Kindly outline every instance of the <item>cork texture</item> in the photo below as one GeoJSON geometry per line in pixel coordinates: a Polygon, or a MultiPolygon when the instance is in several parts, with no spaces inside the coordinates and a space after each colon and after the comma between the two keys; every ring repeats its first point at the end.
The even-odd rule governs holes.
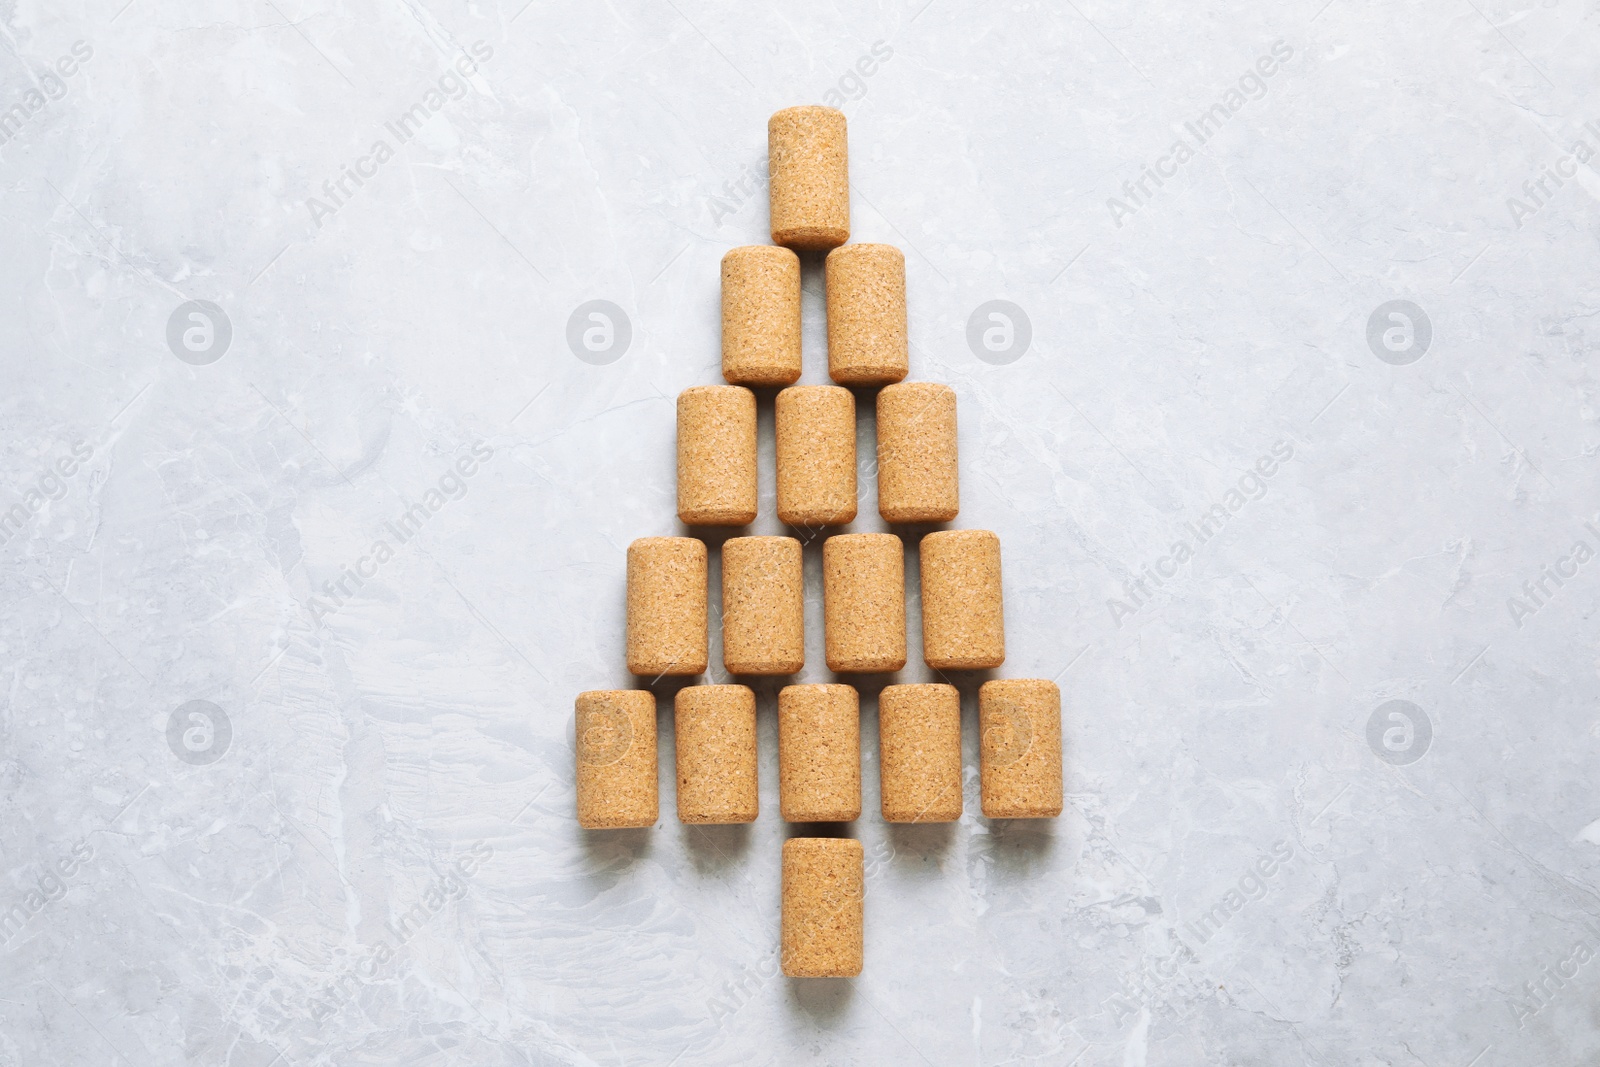
{"type": "Polygon", "coordinates": [[[801,276],[798,256],[787,248],[771,245],[738,247],[727,252],[721,262],[722,304],[722,367],[725,380],[740,385],[779,386],[793,383],[801,376],[801,276]]]}
{"type": "Polygon", "coordinates": [[[675,696],[674,711],[678,818],[689,824],[724,824],[753,822],[759,815],[755,694],[743,685],[710,685],[681,688],[675,696]]]}
{"type": "Polygon", "coordinates": [[[877,395],[878,494],[880,515],[892,523],[949,522],[959,513],[959,486],[955,392],[946,385],[928,382],[907,382],[888,386],[877,395]]]}
{"type": "Polygon", "coordinates": [[[777,479],[777,509],[780,520],[793,526],[812,527],[849,523],[856,518],[857,508],[855,399],[850,390],[836,386],[795,386],[779,392],[775,404],[777,479]]]}
{"type": "Polygon", "coordinates": [[[681,392],[677,404],[677,461],[678,517],[689,525],[743,526],[753,521],[757,514],[756,400],[752,391],[739,386],[697,386],[681,392]]]}
{"type": "Polygon", "coordinates": [[[864,849],[858,840],[839,838],[792,838],[784,842],[782,853],[781,902],[781,967],[787,977],[856,977],[862,972],[863,964],[864,880],[864,849]]]}
{"type": "Polygon", "coordinates": [[[827,250],[847,242],[850,232],[847,126],[844,114],[836,109],[819,106],[801,106],[779,110],[768,119],[771,238],[775,244],[803,250],[827,250]]]}
{"type": "Polygon", "coordinates": [[[1000,541],[995,533],[983,530],[957,530],[928,533],[920,543],[921,603],[924,659],[934,669],[982,669],[999,667],[1005,660],[1000,541]]]}
{"type": "Polygon", "coordinates": [[[797,539],[781,536],[732,538],[724,543],[722,550],[723,651],[725,669],[734,674],[776,675],[791,674],[805,666],[802,546],[797,539]]]}
{"type": "Polygon", "coordinates": [[[942,684],[888,685],[879,695],[880,775],[882,816],[888,822],[950,822],[959,819],[963,810],[960,694],[953,686],[942,684]]]}
{"type": "Polygon", "coordinates": [[[651,537],[632,541],[627,552],[627,667],[634,674],[650,677],[699,674],[707,668],[708,656],[707,589],[707,552],[705,544],[694,537],[651,537]]]}
{"type": "Polygon", "coordinates": [[[826,256],[825,277],[829,376],[841,385],[868,385],[898,382],[908,373],[908,343],[904,254],[896,247],[880,244],[853,244],[837,248],[826,256]]]}
{"type": "Polygon", "coordinates": [[[830,670],[837,672],[874,672],[897,671],[906,664],[904,561],[902,540],[892,534],[847,534],[827,538],[823,547],[825,659],[830,670]]]}
{"type": "Polygon", "coordinates": [[[861,799],[859,695],[853,687],[841,684],[810,684],[784,687],[779,694],[779,735],[780,809],[783,819],[792,822],[821,822],[852,821],[860,817],[861,799]]]}
{"type": "Polygon", "coordinates": [[[989,818],[1051,818],[1060,815],[1063,805],[1063,772],[1060,693],[1054,682],[1035,679],[986,681],[979,691],[980,771],[983,814],[989,818]]]}
{"type": "Polygon", "coordinates": [[[581,692],[575,702],[577,812],[580,826],[586,829],[652,827],[658,816],[658,795],[655,697],[649,691],[613,690],[581,692]]]}

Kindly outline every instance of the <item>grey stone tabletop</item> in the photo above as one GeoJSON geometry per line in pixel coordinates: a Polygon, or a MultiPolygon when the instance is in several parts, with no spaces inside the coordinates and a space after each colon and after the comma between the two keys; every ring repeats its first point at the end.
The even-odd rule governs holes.
{"type": "MultiPolygon", "coordinates": [[[[0,267],[0,987],[0,1065],[1038,1064],[1506,1067],[1600,1062],[1600,675],[1600,254],[1600,13],[1578,0],[1029,3],[912,0],[845,5],[519,0],[16,0],[0,8],[0,180],[7,245],[0,267]],[[580,690],[633,687],[623,659],[624,553],[632,538],[689,533],[674,517],[674,397],[719,379],[718,262],[731,247],[767,242],[766,119],[794,103],[830,103],[849,117],[852,236],[906,253],[912,379],[949,383],[958,396],[962,528],[995,530],[1003,545],[1007,662],[993,677],[1056,679],[1063,696],[1067,808],[1058,820],[986,821],[977,807],[976,677],[961,678],[967,795],[959,823],[891,828],[878,813],[876,694],[883,683],[939,680],[921,661],[861,686],[866,965],[859,979],[786,979],[778,969],[779,819],[774,679],[757,682],[761,816],[746,828],[683,826],[673,811],[671,684],[658,683],[663,817],[653,829],[583,833],[575,823],[573,701],[580,690]]],[[[821,264],[803,259],[804,384],[827,382],[821,264]]],[[[808,683],[834,680],[822,662],[819,543],[806,545],[808,683]]],[[[860,392],[861,532],[878,532],[870,391],[860,392]]],[[[776,534],[771,395],[762,394],[759,533],[776,534]]],[[[707,681],[727,682],[715,633],[707,681]]]]}

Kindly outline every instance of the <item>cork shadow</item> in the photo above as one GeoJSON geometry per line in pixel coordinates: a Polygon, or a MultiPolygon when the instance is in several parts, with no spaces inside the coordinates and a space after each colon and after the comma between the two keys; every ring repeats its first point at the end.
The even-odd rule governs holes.
{"type": "Polygon", "coordinates": [[[997,871],[1018,879],[1035,877],[1050,870],[1049,860],[1056,847],[1058,818],[998,819],[987,820],[989,827],[987,847],[983,850],[997,871]]]}
{"type": "Polygon", "coordinates": [[[686,850],[697,874],[713,877],[720,877],[741,866],[748,855],[751,823],[727,824],[680,824],[680,837],[686,846],[686,850]]]}
{"type": "Polygon", "coordinates": [[[956,528],[952,521],[909,523],[888,523],[888,532],[893,533],[900,537],[905,546],[908,554],[920,549],[921,540],[929,534],[946,531],[956,528]]]}
{"type": "Polygon", "coordinates": [[[678,531],[675,536],[695,538],[703,542],[708,550],[708,568],[713,565],[713,560],[720,564],[720,554],[725,542],[735,538],[750,536],[754,523],[738,526],[689,524],[678,520],[678,531]]]}
{"type": "Polygon", "coordinates": [[[848,685],[857,690],[864,706],[870,694],[871,700],[876,701],[883,688],[902,683],[901,674],[909,668],[912,661],[908,657],[907,666],[898,671],[888,672],[858,672],[829,670],[827,681],[832,684],[848,685]]]}
{"type": "Polygon", "coordinates": [[[850,978],[803,978],[785,977],[788,1006],[802,1012],[814,1024],[826,1027],[841,1021],[852,1001],[855,993],[855,980],[850,978]]]}
{"type": "Polygon", "coordinates": [[[579,829],[579,839],[585,861],[579,876],[595,896],[609,889],[639,861],[650,856],[653,842],[653,826],[627,829],[579,829]]]}
{"type": "Polygon", "coordinates": [[[900,822],[886,824],[894,858],[908,864],[927,861],[937,865],[944,858],[955,835],[956,822],[946,822],[908,823],[900,822]]]}

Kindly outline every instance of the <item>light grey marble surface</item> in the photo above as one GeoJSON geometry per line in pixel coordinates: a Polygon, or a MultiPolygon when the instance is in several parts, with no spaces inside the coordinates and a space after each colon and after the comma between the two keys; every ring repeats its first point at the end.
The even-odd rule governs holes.
{"type": "MultiPolygon", "coordinates": [[[[1600,725],[1597,721],[1600,174],[1600,10],[1592,0],[1185,4],[893,2],[834,6],[380,0],[13,0],[0,6],[0,183],[3,187],[0,702],[0,1064],[593,1064],[1566,1065],[1600,1061],[1600,725]],[[677,823],[669,772],[655,830],[585,835],[574,824],[572,706],[579,690],[623,686],[622,589],[628,540],[674,532],[673,396],[718,378],[718,259],[731,246],[765,241],[765,118],[779,106],[840,101],[850,118],[854,236],[907,251],[913,377],[951,382],[960,401],[963,526],[995,529],[1004,541],[1009,677],[1059,677],[1065,696],[1068,810],[1057,822],[996,824],[977,816],[973,686],[966,685],[967,816],[955,827],[890,829],[877,817],[875,679],[864,687],[866,973],[855,981],[789,981],[776,973],[778,856],[774,691],[760,685],[762,818],[746,831],[677,823]],[[610,350],[572,349],[568,321],[595,299],[616,305],[610,350]],[[1017,305],[1007,323],[973,315],[994,299],[1017,305]]],[[[825,381],[820,270],[806,265],[806,382],[825,381]]],[[[810,680],[823,680],[816,544],[808,548],[810,680]]],[[[780,532],[774,513],[770,397],[763,400],[762,533],[780,532]]],[[[660,686],[663,767],[671,769],[670,687],[660,686]]],[[[856,531],[881,529],[869,478],[856,531]]]]}

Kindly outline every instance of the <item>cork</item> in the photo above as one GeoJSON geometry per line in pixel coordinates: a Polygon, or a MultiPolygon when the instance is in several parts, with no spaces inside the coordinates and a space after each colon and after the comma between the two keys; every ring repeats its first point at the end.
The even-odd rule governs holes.
{"type": "Polygon", "coordinates": [[[948,822],[960,819],[963,808],[960,696],[953,686],[941,684],[888,685],[879,696],[880,778],[883,819],[889,822],[948,822]]]}
{"type": "Polygon", "coordinates": [[[871,672],[898,671],[906,664],[904,565],[902,541],[894,534],[846,534],[827,538],[823,547],[825,656],[828,668],[836,672],[871,672]]]}
{"type": "Polygon", "coordinates": [[[725,824],[754,822],[758,814],[758,787],[755,696],[750,688],[740,685],[709,685],[681,688],[675,697],[674,728],[676,755],[678,817],[684,824],[725,824]]]}
{"type": "Polygon", "coordinates": [[[855,688],[841,684],[790,685],[780,690],[778,707],[780,808],[783,819],[792,822],[840,822],[858,819],[861,809],[859,698],[855,688]]]}
{"type": "Polygon", "coordinates": [[[768,120],[771,236],[774,243],[802,250],[827,250],[847,242],[850,231],[846,119],[840,110],[819,106],[801,106],[779,110],[768,120]]]}
{"type": "Polygon", "coordinates": [[[721,260],[722,302],[722,371],[727,382],[743,385],[777,386],[793,384],[801,375],[801,281],[798,255],[787,248],[770,245],[733,248],[721,260]]]}
{"type": "Polygon", "coordinates": [[[1059,816],[1063,807],[1063,778],[1060,693],[1054,682],[1035,679],[986,681],[979,691],[980,759],[982,810],[987,818],[1049,818],[1059,816]]]}
{"type": "Polygon", "coordinates": [[[725,669],[734,674],[776,675],[791,674],[805,666],[802,547],[797,539],[782,536],[736,537],[725,542],[722,551],[723,652],[725,669]]]}
{"type": "Polygon", "coordinates": [[[658,799],[655,698],[649,691],[611,690],[582,692],[576,699],[577,812],[580,826],[586,829],[649,827],[658,817],[658,799]]]}
{"type": "Polygon", "coordinates": [[[699,386],[680,392],[677,404],[677,450],[678,516],[684,523],[692,525],[741,526],[752,522],[757,514],[756,403],[751,390],[737,386],[699,386]]]}
{"type": "Polygon", "coordinates": [[[707,596],[707,552],[705,544],[694,537],[650,537],[632,541],[627,552],[627,667],[632,673],[651,677],[699,674],[706,669],[708,657],[707,596]]]}
{"type": "Polygon", "coordinates": [[[844,385],[872,385],[899,382],[908,373],[908,344],[904,255],[897,247],[880,244],[853,244],[837,248],[826,256],[825,277],[829,373],[834,382],[844,385]]]}
{"type": "Polygon", "coordinates": [[[1000,541],[996,534],[985,530],[956,530],[927,533],[920,545],[921,598],[924,659],[934,669],[982,669],[999,667],[1005,660],[1000,541]]]}
{"type": "Polygon", "coordinates": [[[886,521],[895,523],[946,522],[956,519],[959,509],[959,482],[957,460],[956,395],[947,385],[927,382],[905,382],[884,388],[877,397],[878,488],[880,513],[886,521]]]}
{"type": "Polygon", "coordinates": [[[796,838],[785,840],[782,851],[781,968],[787,977],[857,977],[863,969],[864,851],[860,841],[844,838],[796,838]]]}
{"type": "Polygon", "coordinates": [[[777,509],[780,520],[793,526],[814,527],[850,523],[857,515],[855,399],[850,390],[836,386],[794,386],[779,392],[775,404],[777,474],[777,509]]]}

